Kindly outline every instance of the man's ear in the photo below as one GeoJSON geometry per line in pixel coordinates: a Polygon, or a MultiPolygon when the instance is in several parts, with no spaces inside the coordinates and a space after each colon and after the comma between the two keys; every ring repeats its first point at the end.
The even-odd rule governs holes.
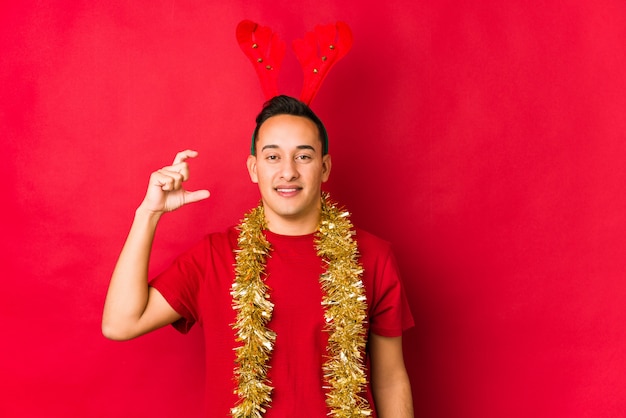
{"type": "Polygon", "coordinates": [[[327,154],[323,156],[322,163],[322,182],[326,182],[328,180],[331,170],[332,165],[331,158],[329,154],[327,154]]]}
{"type": "Polygon", "coordinates": [[[256,171],[256,166],[257,160],[256,156],[252,155],[249,155],[246,163],[248,171],[250,178],[253,183],[258,183],[258,177],[256,171]]]}

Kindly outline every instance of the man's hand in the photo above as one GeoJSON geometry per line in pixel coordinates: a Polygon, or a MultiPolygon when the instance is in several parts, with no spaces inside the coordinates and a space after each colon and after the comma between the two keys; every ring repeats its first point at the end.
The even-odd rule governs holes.
{"type": "Polygon", "coordinates": [[[172,165],[164,167],[156,171],[151,174],[146,195],[141,205],[146,210],[157,213],[161,213],[173,211],[181,207],[186,204],[196,202],[208,198],[210,194],[208,190],[187,191],[183,187],[183,183],[189,179],[189,167],[186,160],[197,156],[199,152],[192,150],[186,150],[178,153],[175,158],[172,165]]]}

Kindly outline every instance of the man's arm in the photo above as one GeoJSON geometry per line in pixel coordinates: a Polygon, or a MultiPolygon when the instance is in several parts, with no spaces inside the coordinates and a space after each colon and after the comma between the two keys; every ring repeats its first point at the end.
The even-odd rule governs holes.
{"type": "Polygon", "coordinates": [[[371,384],[377,412],[380,418],[410,418],[414,417],[411,389],[408,375],[404,364],[401,337],[388,338],[371,333],[369,337],[369,347],[371,359],[371,384]]]}
{"type": "Polygon", "coordinates": [[[190,176],[186,159],[197,156],[197,152],[188,150],[177,154],[173,164],[156,171],[151,176],[146,196],[137,210],[129,233],[111,278],[103,310],[102,327],[103,336],[116,340],[126,340],[131,339],[176,321],[180,316],[167,302],[157,290],[148,286],[148,270],[151,249],[157,226],[161,216],[167,212],[175,210],[186,204],[205,199],[209,196],[209,192],[205,190],[190,192],[183,189],[182,184],[190,176]]]}

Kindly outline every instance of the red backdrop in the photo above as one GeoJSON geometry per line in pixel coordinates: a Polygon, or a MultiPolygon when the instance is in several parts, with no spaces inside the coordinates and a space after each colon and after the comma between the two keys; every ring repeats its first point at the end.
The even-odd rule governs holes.
{"type": "MultiPolygon", "coordinates": [[[[0,417],[201,417],[204,361],[199,329],[184,337],[167,328],[128,343],[109,342],[100,335],[100,316],[108,280],[151,170],[169,162],[177,151],[190,147],[202,153],[192,166],[191,188],[210,188],[212,198],[165,218],[157,235],[152,271],[159,271],[179,252],[206,233],[233,224],[259,197],[243,168],[254,118],[263,98],[252,68],[238,48],[233,34],[239,19],[250,18],[272,27],[289,42],[318,24],[344,20],[351,25],[356,40],[352,52],[334,68],[313,106],[327,124],[334,164],[328,190],[354,213],[355,222],[394,243],[417,325],[405,337],[405,349],[418,417],[622,417],[626,412],[625,300],[626,108],[626,3],[620,0],[528,3],[524,1],[417,2],[413,0],[371,2],[277,1],[256,4],[246,1],[178,2],[23,1],[0,5],[0,112],[2,207],[0,251],[3,267],[0,301],[0,417]]],[[[280,81],[283,93],[298,95],[302,77],[295,57],[288,52],[280,81]]]]}

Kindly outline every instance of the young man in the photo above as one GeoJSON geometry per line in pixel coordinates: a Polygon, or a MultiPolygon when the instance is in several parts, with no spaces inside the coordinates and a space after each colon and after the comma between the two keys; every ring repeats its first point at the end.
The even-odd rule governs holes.
{"type": "Polygon", "coordinates": [[[178,153],[172,164],[151,174],[146,196],[138,209],[110,282],[103,313],[102,334],[113,340],[128,340],[169,324],[186,333],[196,321],[203,325],[207,355],[207,416],[324,417],[331,411],[342,411],[343,416],[364,416],[371,408],[373,416],[384,418],[413,417],[410,385],[403,359],[401,334],[413,324],[389,244],[359,229],[354,229],[347,219],[320,190],[332,171],[326,132],[320,120],[304,103],[286,96],[278,96],[266,103],[258,118],[247,166],[251,180],[259,186],[262,204],[248,214],[243,223],[223,233],[209,234],[152,281],[147,280],[151,247],[159,219],[165,213],[209,197],[208,190],[186,191],[182,185],[189,177],[188,160],[198,155],[192,149],[178,153]]]}

